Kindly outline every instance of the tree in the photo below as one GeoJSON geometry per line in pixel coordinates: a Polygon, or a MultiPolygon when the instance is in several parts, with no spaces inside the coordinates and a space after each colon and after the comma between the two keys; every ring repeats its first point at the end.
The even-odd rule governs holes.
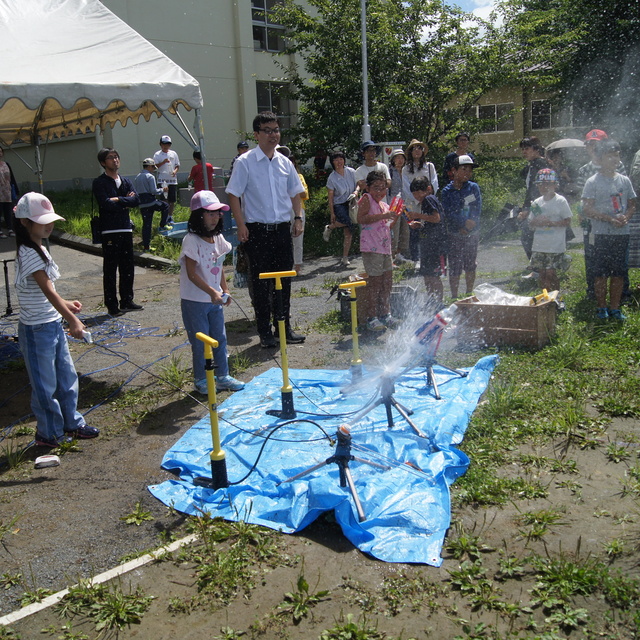
{"type": "Polygon", "coordinates": [[[577,120],[584,123],[586,129],[596,125],[623,139],[639,129],[640,121],[637,98],[640,87],[638,72],[640,60],[640,15],[637,2],[621,2],[617,0],[502,0],[500,10],[504,15],[506,32],[521,69],[528,69],[527,76],[540,87],[553,91],[562,105],[572,107],[577,120]]]}
{"type": "MultiPolygon", "coordinates": [[[[473,108],[481,94],[501,83],[507,76],[503,44],[498,31],[491,25],[482,23],[457,9],[452,9],[439,0],[367,0],[367,25],[370,123],[374,140],[409,140],[416,137],[432,145],[441,144],[442,137],[456,132],[476,117],[473,108]]],[[[301,67],[283,67],[286,79],[292,86],[292,97],[300,102],[298,122],[292,133],[298,147],[308,153],[340,146],[351,152],[359,148],[363,123],[360,6],[359,0],[306,0],[310,7],[303,8],[292,0],[284,0],[276,14],[278,21],[288,28],[286,53],[296,53],[302,61],[301,67]]]]}

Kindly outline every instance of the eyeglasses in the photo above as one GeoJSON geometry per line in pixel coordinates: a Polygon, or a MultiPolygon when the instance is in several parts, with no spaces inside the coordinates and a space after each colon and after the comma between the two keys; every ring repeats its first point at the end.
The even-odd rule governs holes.
{"type": "Polygon", "coordinates": [[[259,131],[266,134],[267,135],[271,135],[280,133],[280,128],[276,127],[277,128],[265,128],[259,129],[259,131]]]}

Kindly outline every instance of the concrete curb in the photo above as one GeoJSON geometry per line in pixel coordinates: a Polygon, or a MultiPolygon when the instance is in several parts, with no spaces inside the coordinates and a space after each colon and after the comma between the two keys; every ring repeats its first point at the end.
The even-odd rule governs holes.
{"type": "MultiPolygon", "coordinates": [[[[52,239],[59,244],[94,255],[102,255],[102,250],[101,245],[94,244],[87,238],[76,236],[54,229],[51,235],[52,239]]],[[[140,266],[151,268],[165,268],[177,265],[176,261],[168,259],[145,252],[134,251],[134,263],[140,266]]]]}

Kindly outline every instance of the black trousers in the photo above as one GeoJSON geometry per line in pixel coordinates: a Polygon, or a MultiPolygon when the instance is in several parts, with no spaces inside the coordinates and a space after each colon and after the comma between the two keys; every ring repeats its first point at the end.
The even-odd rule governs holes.
{"type": "Polygon", "coordinates": [[[129,232],[102,234],[103,268],[103,279],[104,301],[108,310],[113,311],[119,309],[116,291],[116,280],[119,273],[119,292],[121,305],[133,302],[134,265],[133,244],[133,234],[129,232]]]}
{"type": "MultiPolygon", "coordinates": [[[[289,271],[293,269],[293,250],[290,221],[277,224],[269,225],[258,223],[248,223],[249,239],[244,245],[249,261],[249,273],[253,294],[252,298],[255,312],[258,333],[261,337],[271,334],[271,322],[276,326],[277,316],[277,310],[275,300],[275,279],[260,279],[258,274],[268,272],[289,271]]],[[[282,285],[283,315],[287,328],[289,327],[290,307],[291,278],[281,278],[282,285]]]]}

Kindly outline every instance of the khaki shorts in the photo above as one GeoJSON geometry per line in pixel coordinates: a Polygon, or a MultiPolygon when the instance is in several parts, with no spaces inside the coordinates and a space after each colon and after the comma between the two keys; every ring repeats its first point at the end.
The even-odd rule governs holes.
{"type": "Polygon", "coordinates": [[[534,251],[531,256],[529,267],[534,270],[547,269],[552,269],[558,271],[562,271],[567,269],[570,263],[570,256],[563,253],[550,253],[536,252],[534,251]]]}
{"type": "Polygon", "coordinates": [[[376,277],[383,275],[388,271],[392,271],[393,267],[391,255],[368,252],[362,252],[362,256],[365,272],[366,270],[367,275],[376,277]]]}

